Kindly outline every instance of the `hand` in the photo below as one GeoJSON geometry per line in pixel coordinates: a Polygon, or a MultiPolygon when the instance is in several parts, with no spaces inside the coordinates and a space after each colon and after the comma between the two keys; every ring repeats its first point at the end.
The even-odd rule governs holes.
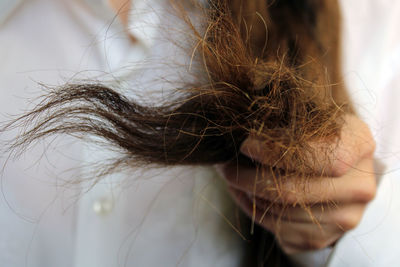
{"type": "MultiPolygon", "coordinates": [[[[226,180],[234,199],[247,215],[254,219],[254,221],[273,233],[277,238],[283,250],[288,254],[324,248],[333,244],[347,231],[357,226],[361,219],[367,204],[374,198],[376,191],[376,182],[373,166],[373,155],[375,144],[367,125],[353,115],[346,115],[339,142],[328,144],[311,144],[315,151],[316,155],[311,163],[315,172],[313,176],[305,181],[298,177],[287,177],[283,179],[275,177],[267,165],[271,163],[271,156],[264,143],[257,139],[250,137],[245,140],[241,148],[241,152],[254,160],[264,164],[260,170],[250,167],[238,166],[233,163],[220,166],[219,171],[226,180]],[[329,148],[330,153],[326,154],[321,147],[329,148]]],[[[291,166],[294,170],[297,166],[291,166]]]]}

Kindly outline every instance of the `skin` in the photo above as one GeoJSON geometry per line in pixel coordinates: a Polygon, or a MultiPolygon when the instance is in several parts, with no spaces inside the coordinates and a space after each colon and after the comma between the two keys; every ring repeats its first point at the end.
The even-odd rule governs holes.
{"type": "MultiPolygon", "coordinates": [[[[226,181],[233,198],[241,209],[258,224],[275,234],[282,248],[287,254],[291,254],[324,248],[332,245],[346,232],[356,227],[362,218],[366,206],[374,198],[376,191],[376,181],[373,166],[373,154],[376,146],[372,136],[366,124],[353,115],[346,115],[345,122],[339,143],[315,143],[310,145],[316,150],[316,161],[310,162],[314,169],[314,177],[309,179],[306,187],[299,188],[295,182],[297,177],[291,177],[282,182],[278,191],[269,188],[273,188],[273,178],[266,166],[262,181],[254,168],[241,166],[238,168],[236,164],[226,164],[217,168],[226,181]],[[321,148],[326,148],[332,153],[328,156],[321,148]]],[[[271,156],[265,144],[253,137],[248,137],[241,146],[241,153],[267,166],[271,165],[271,156]]],[[[131,5],[131,0],[109,0],[109,4],[115,11],[124,26],[128,27],[128,16],[131,5]]],[[[133,43],[137,40],[131,36],[133,43]]],[[[297,166],[288,166],[294,169],[297,166]]]]}
{"type": "MultiPolygon", "coordinates": [[[[332,245],[347,231],[356,227],[362,218],[366,206],[374,198],[376,191],[376,181],[373,166],[373,156],[375,144],[370,131],[366,124],[353,115],[346,115],[339,143],[323,144],[332,150],[329,156],[320,149],[322,144],[311,144],[317,153],[314,176],[307,181],[307,186],[299,188],[295,181],[297,177],[290,177],[284,180],[277,191],[272,176],[266,167],[264,177],[257,176],[257,172],[254,168],[242,166],[238,169],[236,164],[227,164],[218,168],[220,172],[226,181],[232,196],[240,208],[257,223],[274,234],[277,238],[283,250],[288,254],[292,254],[312,250],[321,249],[332,245]]],[[[262,142],[250,136],[243,144],[241,148],[242,153],[258,162],[268,165],[271,157],[262,142]]]]}

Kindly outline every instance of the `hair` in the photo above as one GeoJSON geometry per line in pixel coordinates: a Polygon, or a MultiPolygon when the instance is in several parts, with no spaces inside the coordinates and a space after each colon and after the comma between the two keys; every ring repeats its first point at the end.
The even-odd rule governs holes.
{"type": "MultiPolygon", "coordinates": [[[[20,149],[26,148],[39,139],[60,134],[68,134],[79,137],[96,136],[108,142],[111,146],[120,150],[120,157],[106,165],[107,173],[135,165],[154,164],[165,166],[176,165],[210,165],[235,161],[239,164],[244,164],[249,160],[239,153],[241,144],[248,136],[254,136],[268,143],[273,156],[281,159],[281,164],[297,162],[299,168],[295,171],[302,174],[312,172],[312,166],[307,166],[305,157],[313,152],[309,146],[310,142],[338,140],[344,113],[352,111],[342,79],[340,67],[340,13],[337,1],[301,0],[210,0],[198,10],[202,15],[201,23],[194,23],[182,4],[177,1],[172,3],[177,13],[190,29],[190,36],[194,41],[193,57],[199,64],[198,74],[200,78],[178,89],[183,93],[174,101],[161,106],[145,106],[104,85],[94,83],[70,84],[50,90],[35,108],[4,127],[3,131],[15,127],[25,125],[23,132],[16,138],[11,147],[20,149]]],[[[266,264],[266,259],[261,258],[261,265],[266,264]]],[[[274,260],[277,266],[284,263],[274,260]]]]}

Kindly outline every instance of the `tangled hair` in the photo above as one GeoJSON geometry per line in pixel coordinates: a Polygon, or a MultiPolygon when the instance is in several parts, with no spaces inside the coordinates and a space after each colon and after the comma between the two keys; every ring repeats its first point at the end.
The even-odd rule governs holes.
{"type": "Polygon", "coordinates": [[[200,66],[199,77],[207,77],[196,80],[179,90],[185,92],[178,100],[163,106],[144,106],[101,84],[69,84],[51,91],[36,108],[9,124],[5,129],[23,124],[28,125],[23,133],[16,138],[13,147],[27,146],[40,138],[61,134],[69,134],[80,137],[94,135],[102,138],[122,151],[119,158],[108,167],[112,171],[139,164],[182,165],[208,165],[236,160],[239,164],[246,159],[240,155],[240,144],[249,136],[254,136],[266,142],[271,149],[271,156],[281,159],[281,165],[296,162],[299,173],[309,173],[313,166],[307,166],[305,158],[312,154],[309,142],[338,140],[344,112],[352,112],[340,74],[340,15],[337,0],[322,1],[316,0],[210,0],[201,9],[203,21],[193,23],[181,4],[174,0],[173,6],[191,30],[190,36],[196,45],[191,54],[200,66]]]}
{"type": "Polygon", "coordinates": [[[196,42],[195,58],[202,61],[203,72],[209,77],[207,83],[195,84],[183,89],[186,93],[180,100],[161,107],[147,107],[136,103],[114,90],[99,84],[69,84],[51,91],[35,109],[21,117],[7,127],[15,126],[19,123],[37,121],[32,127],[27,129],[15,140],[14,147],[28,145],[37,139],[57,134],[71,134],[76,136],[95,135],[105,139],[124,152],[121,161],[131,165],[135,162],[167,165],[210,164],[226,162],[238,157],[240,144],[248,135],[257,135],[270,144],[272,151],[285,151],[287,160],[300,160],[310,141],[323,140],[337,136],[340,125],[340,116],[347,106],[342,97],[345,93],[339,76],[338,19],[336,15],[337,7],[335,1],[322,2],[314,0],[290,1],[263,1],[233,1],[213,0],[205,11],[206,27],[202,24],[198,30],[182,12],[182,17],[191,28],[196,42]]]}

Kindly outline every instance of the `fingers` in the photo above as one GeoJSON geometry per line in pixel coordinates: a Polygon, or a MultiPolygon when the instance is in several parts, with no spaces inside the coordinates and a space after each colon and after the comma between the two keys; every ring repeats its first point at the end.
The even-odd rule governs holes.
{"type": "Polygon", "coordinates": [[[345,233],[339,228],[334,225],[329,224],[322,227],[316,227],[307,223],[295,223],[286,221],[276,222],[273,218],[269,217],[262,223],[263,227],[273,232],[276,236],[281,246],[285,253],[290,254],[298,253],[311,250],[318,250],[329,246],[333,244],[345,233]]]}
{"type": "Polygon", "coordinates": [[[271,175],[268,167],[265,173],[259,170],[249,167],[242,166],[238,168],[233,164],[228,164],[222,167],[221,171],[229,186],[268,201],[275,203],[280,203],[289,205],[304,204],[327,203],[336,203],[369,202],[374,198],[376,191],[376,181],[374,173],[372,158],[364,158],[344,175],[340,177],[311,177],[304,181],[298,177],[286,177],[282,179],[271,175]]]}
{"type": "MultiPolygon", "coordinates": [[[[335,177],[339,177],[345,174],[351,167],[356,165],[360,159],[372,155],[375,149],[375,144],[371,132],[366,124],[353,115],[346,115],[344,123],[339,140],[323,141],[310,143],[308,151],[303,151],[302,159],[304,160],[304,164],[311,167],[317,173],[335,177]]],[[[243,142],[240,150],[245,155],[262,164],[288,170],[296,170],[298,162],[292,162],[285,160],[285,148],[281,148],[274,144],[269,143],[256,137],[249,137],[243,142]]]]}
{"type": "Polygon", "coordinates": [[[303,207],[297,206],[293,207],[289,206],[284,207],[275,205],[271,205],[266,209],[261,205],[257,202],[256,204],[258,211],[266,215],[260,218],[260,223],[265,223],[266,218],[272,218],[278,221],[291,223],[312,224],[314,228],[316,226],[325,227],[329,227],[329,225],[333,225],[338,228],[343,232],[353,229],[358,225],[361,220],[366,207],[366,203],[336,204],[338,205],[330,204],[321,204],[313,206],[312,208],[308,207],[303,207]],[[266,210],[269,212],[265,213],[266,210]]]}
{"type": "Polygon", "coordinates": [[[344,231],[350,230],[357,226],[361,219],[367,203],[354,203],[334,204],[330,203],[324,204],[318,204],[311,207],[295,206],[291,206],[271,203],[261,199],[255,198],[242,191],[231,188],[231,192],[234,196],[236,202],[248,215],[255,218],[257,223],[263,223],[266,218],[273,218],[277,221],[284,221],[294,223],[305,223],[316,224],[321,226],[333,224],[344,231]]]}
{"type": "Polygon", "coordinates": [[[247,138],[241,146],[241,153],[262,164],[257,168],[233,164],[227,164],[220,166],[219,171],[225,179],[235,200],[245,213],[257,223],[274,233],[283,249],[287,254],[323,248],[333,244],[347,231],[357,226],[361,219],[367,204],[375,197],[376,189],[373,155],[375,144],[368,128],[365,124],[353,115],[346,115],[340,137],[337,141],[332,140],[310,143],[308,148],[301,152],[301,158],[297,160],[292,152],[287,153],[276,144],[271,144],[252,137],[247,138]],[[302,163],[308,166],[307,173],[297,172],[297,167],[302,167],[302,163]]]}
{"type": "Polygon", "coordinates": [[[346,204],[338,206],[326,205],[317,205],[309,209],[296,206],[297,207],[284,206],[268,203],[261,203],[259,199],[255,201],[245,193],[239,190],[231,189],[231,193],[238,204],[247,215],[255,220],[254,221],[275,234],[281,246],[285,252],[289,254],[312,250],[320,249],[331,245],[339,239],[345,231],[352,229],[357,226],[362,217],[366,204],[346,204]]]}

